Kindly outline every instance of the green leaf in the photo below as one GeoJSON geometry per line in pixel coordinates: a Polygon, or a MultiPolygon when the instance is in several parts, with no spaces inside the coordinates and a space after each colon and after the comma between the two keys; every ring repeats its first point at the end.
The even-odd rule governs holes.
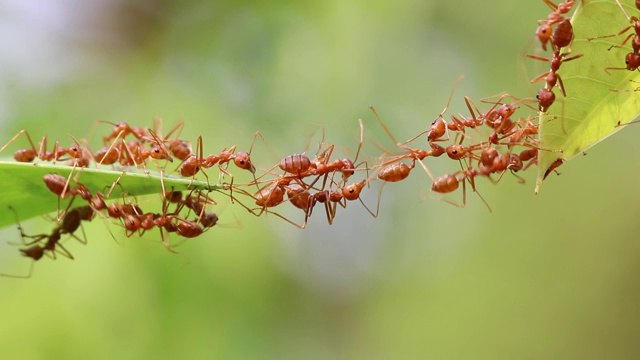
{"type": "MultiPolygon", "coordinates": [[[[546,115],[542,115],[540,120],[540,148],[562,150],[562,153],[547,151],[541,151],[539,155],[539,169],[535,192],[539,190],[545,173],[557,159],[569,160],[622,128],[619,124],[624,124],[636,118],[640,112],[640,92],[633,91],[640,86],[640,71],[616,70],[605,71],[606,67],[625,68],[625,57],[627,53],[632,52],[630,39],[623,48],[607,48],[621,43],[625,37],[632,33],[632,29],[622,35],[589,41],[588,39],[616,34],[630,24],[621,10],[614,0],[582,0],[578,5],[572,20],[575,35],[570,55],[585,54],[582,58],[563,63],[559,71],[565,86],[567,95],[565,99],[558,88],[554,89],[556,100],[546,115]]],[[[624,5],[628,14],[639,16],[639,10],[631,5],[624,5]]]]}
{"type": "MultiPolygon", "coordinates": [[[[15,223],[15,217],[10,207],[14,208],[21,221],[33,217],[58,211],[58,197],[48,189],[43,180],[44,175],[54,173],[67,178],[73,168],[68,166],[46,164],[41,162],[37,164],[0,161],[0,186],[3,190],[0,199],[0,227],[8,226],[15,223]]],[[[117,171],[91,168],[79,169],[74,170],[73,178],[79,174],[78,181],[86,186],[93,193],[107,189],[122,175],[119,181],[121,186],[116,186],[110,198],[115,199],[121,197],[123,190],[128,195],[137,196],[162,193],[160,174],[148,174],[136,173],[117,171]]],[[[178,191],[190,189],[217,190],[223,188],[218,185],[209,185],[205,182],[164,175],[163,180],[166,188],[178,191]]],[[[61,207],[65,206],[70,199],[66,199],[61,202],[61,207]]],[[[76,199],[74,204],[79,204],[80,199],[76,199]]]]}

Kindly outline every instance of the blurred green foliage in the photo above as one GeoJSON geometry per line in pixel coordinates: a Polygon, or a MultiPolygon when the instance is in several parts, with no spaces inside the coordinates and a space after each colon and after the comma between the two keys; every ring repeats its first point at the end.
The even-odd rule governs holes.
{"type": "MultiPolygon", "coordinates": [[[[447,358],[451,359],[576,358],[636,358],[639,288],[635,269],[639,268],[637,171],[635,128],[629,127],[582,158],[563,165],[560,177],[550,176],[541,195],[533,196],[534,172],[528,173],[525,187],[507,175],[497,186],[479,181],[478,188],[494,210],[491,214],[471,191],[466,210],[434,199],[429,178],[418,170],[400,186],[385,186],[379,218],[373,220],[359,203],[350,203],[329,227],[319,210],[306,231],[294,228],[275,217],[255,218],[230,203],[220,209],[220,226],[178,248],[182,255],[169,254],[159,243],[159,234],[127,238],[120,227],[101,220],[85,226],[89,244],[65,243],[76,259],[41,260],[30,280],[1,279],[0,348],[6,358],[223,358],[447,358]]],[[[392,145],[367,108],[373,103],[398,138],[406,139],[425,129],[445,105],[456,75],[463,72],[466,77],[455,93],[450,111],[464,113],[463,94],[477,100],[506,90],[518,97],[533,96],[538,87],[526,84],[545,67],[525,61],[522,54],[536,52],[532,39],[538,20],[550,11],[541,1],[396,1],[255,2],[161,1],[105,2],[98,10],[70,8],[75,28],[60,35],[65,52],[45,59],[46,69],[72,69],[62,77],[25,79],[17,73],[6,75],[2,91],[5,101],[3,132],[6,139],[25,127],[37,138],[46,132],[52,139],[65,139],[67,132],[97,140],[109,128],[95,120],[124,121],[150,127],[154,115],[164,117],[166,129],[179,120],[187,121],[183,138],[204,137],[205,153],[231,146],[248,147],[256,130],[263,132],[271,150],[258,143],[254,152],[257,166],[266,169],[284,155],[303,151],[314,124],[323,124],[327,140],[348,153],[357,147],[357,118],[363,118],[368,141],[392,145]]],[[[0,251],[2,273],[25,273],[30,264],[8,243],[0,251]]],[[[454,171],[458,165],[441,159],[426,163],[436,175],[454,171]]],[[[24,224],[29,234],[50,231],[52,222],[40,219],[24,224]]],[[[19,243],[19,232],[13,228],[1,230],[5,240],[19,243]]],[[[19,37],[15,41],[35,58],[43,55],[19,37]]],[[[375,189],[364,196],[369,205],[377,202],[375,189]]],[[[377,156],[373,146],[364,155],[377,156]]],[[[459,202],[460,192],[450,196],[459,202]]]]}

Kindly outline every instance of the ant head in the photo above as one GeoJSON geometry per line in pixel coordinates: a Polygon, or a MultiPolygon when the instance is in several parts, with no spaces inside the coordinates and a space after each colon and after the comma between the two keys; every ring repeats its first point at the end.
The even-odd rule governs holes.
{"type": "Polygon", "coordinates": [[[167,153],[163,146],[154,146],[150,151],[149,153],[151,157],[158,160],[163,160],[161,159],[168,160],[169,162],[173,162],[173,158],[167,153]]]}
{"type": "Polygon", "coordinates": [[[135,216],[131,215],[127,215],[124,220],[125,228],[129,231],[133,232],[139,229],[141,225],[140,224],[140,220],[135,216]]]}
{"type": "Polygon", "coordinates": [[[216,213],[212,212],[209,212],[204,214],[204,215],[200,220],[200,222],[203,227],[208,228],[215,226],[218,220],[218,217],[216,213]]]}
{"type": "Polygon", "coordinates": [[[546,45],[547,43],[550,39],[552,34],[551,29],[552,29],[550,25],[546,22],[544,22],[538,27],[536,31],[536,35],[538,38],[542,45],[543,50],[546,50],[546,45]]]}
{"type": "Polygon", "coordinates": [[[116,131],[129,131],[131,130],[130,126],[127,123],[123,122],[119,122],[114,124],[116,131]]]}
{"type": "Polygon", "coordinates": [[[466,153],[465,147],[459,144],[451,144],[453,145],[449,145],[446,149],[447,154],[451,159],[455,160],[459,160],[463,158],[466,153]]]}
{"type": "Polygon", "coordinates": [[[363,180],[363,181],[346,186],[343,190],[342,195],[348,200],[355,200],[359,198],[362,189],[363,189],[367,182],[366,178],[365,180],[363,180]]]}
{"type": "Polygon", "coordinates": [[[628,53],[625,58],[626,69],[632,71],[638,69],[639,66],[640,68],[640,54],[638,54],[631,52],[633,53],[628,53]]]}
{"type": "Polygon", "coordinates": [[[251,163],[250,155],[248,153],[244,152],[239,152],[235,155],[234,160],[234,162],[237,167],[250,171],[253,174],[256,170],[255,166],[251,163]]]}
{"type": "Polygon", "coordinates": [[[511,153],[510,156],[509,164],[506,168],[516,172],[523,169],[523,163],[519,156],[515,154],[511,153]]]}
{"type": "Polygon", "coordinates": [[[545,88],[541,88],[538,92],[536,96],[538,100],[540,108],[541,111],[545,112],[548,108],[548,107],[552,105],[555,100],[555,94],[550,90],[545,88]]]}
{"type": "Polygon", "coordinates": [[[343,165],[342,174],[344,178],[348,178],[354,174],[354,169],[356,168],[355,164],[349,159],[345,158],[340,160],[340,161],[343,165]]]}
{"type": "Polygon", "coordinates": [[[432,123],[430,127],[428,137],[428,141],[431,141],[436,140],[443,136],[446,132],[447,126],[445,120],[440,117],[435,120],[432,123]]]}
{"type": "Polygon", "coordinates": [[[80,146],[76,145],[72,145],[67,149],[67,153],[74,158],[80,158],[82,155],[82,150],[80,146]]]}

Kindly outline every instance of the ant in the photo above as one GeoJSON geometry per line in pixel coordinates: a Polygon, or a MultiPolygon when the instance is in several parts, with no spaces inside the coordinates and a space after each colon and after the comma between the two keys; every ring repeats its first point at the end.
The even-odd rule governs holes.
{"type": "Polygon", "coordinates": [[[524,146],[534,146],[532,143],[537,140],[532,137],[539,134],[539,124],[534,124],[531,120],[531,118],[521,118],[518,122],[514,123],[514,127],[508,132],[504,133],[502,137],[498,138],[496,144],[507,145],[510,149],[517,145],[524,146]],[[508,139],[508,142],[504,143],[498,142],[505,139],[508,139]],[[520,127],[516,127],[516,125],[521,125],[520,127]],[[524,127],[520,124],[524,123],[524,127]]]}
{"type": "MultiPolygon", "coordinates": [[[[280,177],[270,181],[253,195],[242,188],[236,188],[240,193],[253,199],[259,208],[252,209],[245,205],[240,201],[237,202],[253,215],[258,217],[264,213],[270,213],[275,215],[295,226],[300,228],[304,228],[306,224],[300,225],[283,215],[269,209],[285,202],[285,192],[293,205],[307,212],[309,208],[308,202],[310,196],[308,190],[314,185],[308,185],[295,176],[280,176],[280,177]],[[290,184],[295,181],[297,184],[290,184]]],[[[233,201],[238,199],[232,196],[233,201]]],[[[321,178],[317,176],[316,181],[321,178]]]]}
{"type": "Polygon", "coordinates": [[[312,160],[309,175],[317,176],[315,180],[308,186],[311,187],[318,181],[319,177],[323,176],[323,183],[321,188],[324,189],[329,173],[333,173],[332,180],[335,173],[340,172],[341,176],[340,184],[345,184],[349,178],[349,177],[353,175],[358,167],[363,164],[365,165],[365,169],[368,174],[367,161],[363,161],[356,165],[362,148],[364,136],[364,127],[362,119],[359,119],[360,136],[359,141],[355,156],[353,161],[347,158],[337,159],[330,161],[335,145],[330,145],[312,160]]]}
{"type": "MultiPolygon", "coordinates": [[[[619,1],[620,0],[615,0],[618,5],[625,16],[631,25],[628,26],[621,30],[619,33],[591,38],[588,38],[588,41],[599,39],[614,37],[622,35],[630,29],[635,31],[631,33],[618,45],[613,45],[608,48],[608,51],[615,47],[616,48],[622,48],[629,40],[633,38],[632,45],[633,53],[638,54],[640,51],[640,19],[635,16],[630,16],[619,1]]],[[[636,1],[636,6],[640,11],[640,1],[636,1]]]]}
{"type": "MultiPolygon", "coordinates": [[[[191,154],[184,160],[180,166],[180,174],[184,177],[194,177],[200,170],[200,168],[209,168],[217,164],[221,172],[233,178],[233,175],[222,166],[232,160],[237,167],[250,171],[254,175],[257,168],[251,163],[250,154],[253,146],[253,141],[249,153],[243,152],[239,152],[235,154],[236,147],[235,145],[228,149],[224,148],[219,154],[212,154],[204,158],[203,152],[202,137],[200,135],[197,140],[197,154],[191,154]]],[[[254,140],[258,136],[263,136],[258,132],[255,133],[254,140]]],[[[205,177],[209,178],[205,173],[205,177]]]]}
{"type": "Polygon", "coordinates": [[[520,184],[524,184],[525,180],[514,173],[524,169],[524,163],[520,156],[514,153],[504,153],[504,154],[493,157],[492,161],[486,162],[482,160],[479,170],[477,171],[478,175],[486,176],[492,183],[497,184],[502,178],[508,169],[520,184]],[[501,174],[497,180],[493,180],[489,175],[500,172],[501,174]]]}
{"type": "MultiPolygon", "coordinates": [[[[276,166],[286,173],[275,179],[269,181],[269,183],[252,196],[256,201],[256,205],[262,206],[262,210],[257,213],[249,209],[254,215],[258,216],[268,208],[276,206],[283,202],[285,192],[293,205],[305,211],[306,216],[304,225],[299,225],[275,212],[268,211],[299,227],[305,228],[310,209],[315,205],[314,199],[322,198],[329,174],[333,174],[331,181],[335,183],[333,179],[336,173],[340,173],[342,177],[337,186],[343,185],[354,172],[360,164],[356,165],[363,142],[364,134],[363,122],[359,118],[360,134],[360,141],[353,161],[347,158],[330,160],[336,146],[332,145],[326,147],[312,160],[304,154],[295,154],[287,156],[265,173],[269,175],[276,166]],[[314,180],[309,184],[304,183],[303,178],[315,176],[314,180]],[[319,190],[313,187],[322,178],[322,187],[319,190]],[[308,191],[313,189],[318,190],[313,196],[308,191]],[[295,184],[291,184],[295,180],[295,184]]],[[[324,134],[323,140],[320,144],[318,152],[322,149],[324,142],[324,134]]],[[[330,225],[332,221],[331,215],[327,212],[330,225]]],[[[254,181],[256,185],[259,178],[254,181]]]]}
{"type": "Polygon", "coordinates": [[[316,202],[324,202],[328,223],[331,225],[336,215],[338,203],[344,208],[346,208],[346,201],[350,201],[359,200],[360,202],[373,218],[377,218],[379,211],[379,202],[375,213],[369,209],[360,196],[362,191],[372,179],[368,178],[357,182],[355,182],[336,189],[336,191],[326,190],[312,195],[309,200],[308,210],[305,216],[305,220],[304,224],[306,227],[307,220],[311,215],[313,207],[315,206],[316,202]]]}
{"type": "Polygon", "coordinates": [[[24,134],[27,138],[32,148],[29,148],[16,150],[13,155],[14,159],[19,162],[33,162],[36,158],[43,161],[52,161],[54,162],[66,160],[72,158],[78,159],[82,157],[83,153],[81,147],[73,137],[72,137],[76,144],[71,146],[68,148],[60,147],[58,141],[55,142],[53,151],[47,151],[47,136],[45,135],[40,142],[37,151],[28,131],[26,130],[21,130],[0,149],[0,152],[4,151],[7,147],[15,141],[20,135],[24,134]],[[65,155],[69,155],[71,158],[64,158],[65,155]]]}
{"type": "Polygon", "coordinates": [[[172,191],[167,193],[164,183],[164,177],[161,171],[161,182],[163,198],[163,205],[162,214],[143,214],[140,212],[135,215],[129,217],[133,225],[127,230],[136,231],[139,227],[144,231],[149,230],[153,225],[157,226],[160,230],[162,241],[165,248],[171,252],[178,253],[172,248],[168,239],[163,230],[170,232],[175,232],[179,235],[186,238],[193,238],[199,236],[207,229],[214,226],[217,222],[218,218],[216,214],[212,212],[205,212],[205,206],[216,202],[200,192],[195,197],[191,194],[183,200],[182,196],[182,192],[172,191]],[[198,217],[196,221],[191,221],[179,216],[181,209],[185,206],[197,213],[198,217]],[[168,212],[169,203],[175,203],[179,205],[173,213],[168,212]]]}
{"type": "MultiPolygon", "coordinates": [[[[491,137],[496,137],[512,128],[513,123],[509,118],[521,107],[516,104],[523,103],[530,108],[531,106],[525,103],[531,99],[519,99],[514,96],[507,93],[503,93],[492,97],[498,97],[497,101],[486,101],[490,98],[481,99],[481,102],[493,104],[492,108],[482,113],[471,100],[471,99],[465,96],[465,102],[469,111],[471,119],[460,115],[460,118],[452,116],[452,122],[448,124],[450,129],[456,129],[464,131],[464,127],[474,128],[485,123],[494,130],[489,140],[492,141],[491,137]],[[511,103],[502,103],[502,100],[509,97],[514,99],[515,101],[511,103]]],[[[458,143],[460,146],[464,140],[464,133],[462,138],[458,143]]],[[[450,148],[448,152],[449,156],[452,149],[450,148]]]]}
{"type": "Polygon", "coordinates": [[[61,238],[63,234],[69,234],[77,239],[82,243],[87,243],[73,234],[79,228],[83,216],[81,210],[72,209],[60,225],[54,228],[51,234],[27,235],[21,225],[19,221],[17,213],[13,207],[10,207],[16,217],[17,228],[20,232],[21,238],[26,248],[18,249],[23,256],[30,257],[33,261],[31,264],[28,274],[24,276],[20,275],[16,275],[0,274],[0,276],[18,278],[30,278],[32,274],[34,263],[46,255],[56,260],[56,253],[64,256],[72,260],[74,259],[73,255],[60,243],[61,238]],[[46,239],[44,245],[39,244],[46,239]],[[26,238],[32,240],[27,243],[26,238]]]}
{"type": "MultiPolygon", "coordinates": [[[[433,156],[434,153],[442,154],[438,151],[434,150],[428,151],[420,149],[413,149],[407,145],[418,138],[414,137],[402,143],[396,139],[373,106],[369,107],[382,127],[393,142],[395,143],[396,147],[407,151],[405,154],[397,155],[383,162],[379,165],[378,178],[386,182],[397,182],[403,180],[408,177],[410,172],[415,166],[415,162],[418,161],[427,174],[433,179],[432,175],[422,160],[429,156],[433,156]],[[399,162],[405,159],[411,159],[411,166],[399,162]]],[[[441,119],[442,112],[439,117],[441,119]]],[[[421,133],[418,137],[422,135],[421,133]]]]}
{"type": "Polygon", "coordinates": [[[552,48],[558,49],[569,46],[572,41],[574,37],[573,28],[570,19],[565,19],[561,21],[553,32],[551,39],[552,48]]]}
{"type": "MultiPolygon", "coordinates": [[[[80,196],[83,200],[88,201],[88,205],[93,209],[94,214],[101,210],[107,209],[111,217],[119,217],[116,210],[106,206],[105,199],[109,198],[115,189],[116,186],[120,186],[120,179],[124,176],[124,172],[114,181],[106,194],[99,192],[96,193],[95,198],[91,193],[89,189],[83,184],[77,181],[79,174],[75,176],[76,186],[71,189],[70,184],[73,173],[73,171],[71,171],[67,179],[58,174],[51,173],[43,176],[43,181],[49,190],[58,196],[58,219],[60,219],[60,200],[72,196],[80,196]]],[[[73,198],[68,205],[67,209],[72,205],[73,198]]],[[[67,211],[65,209],[64,215],[67,211]]]]}
{"type": "MultiPolygon", "coordinates": [[[[447,141],[451,138],[448,133],[449,130],[458,132],[456,139],[459,133],[464,137],[464,126],[473,128],[478,125],[474,115],[473,118],[473,122],[471,123],[456,121],[457,119],[452,116],[454,124],[446,122],[443,117],[449,107],[457,86],[464,77],[465,76],[459,75],[455,81],[447,102],[446,106],[431,124],[428,130],[422,132],[404,143],[410,143],[410,142],[426,133],[428,142],[437,155],[432,156],[441,156],[444,152],[444,148],[434,143],[439,142],[447,141]]],[[[470,111],[473,115],[469,102],[469,99],[465,96],[465,100],[470,111]]],[[[382,127],[386,129],[386,125],[382,127]]]]}
{"type": "Polygon", "coordinates": [[[563,96],[567,97],[565,89],[561,76],[557,73],[562,63],[574,60],[582,57],[584,54],[580,54],[566,58],[569,53],[560,53],[560,48],[554,48],[553,56],[550,58],[546,58],[534,55],[527,54],[527,57],[538,60],[548,62],[550,63],[550,70],[542,74],[531,80],[531,84],[545,79],[546,83],[544,88],[539,90],[537,96],[540,111],[545,112],[555,102],[555,95],[552,90],[557,85],[562,92],[563,96]]]}
{"type": "Polygon", "coordinates": [[[449,193],[458,189],[461,182],[463,186],[463,199],[461,204],[453,202],[445,198],[444,200],[456,206],[463,208],[466,206],[466,182],[468,180],[474,192],[477,193],[489,210],[489,212],[493,212],[491,208],[484,198],[480,194],[476,189],[474,180],[476,176],[481,175],[478,171],[469,167],[467,168],[452,174],[446,174],[435,180],[432,186],[432,191],[440,193],[449,193]],[[462,177],[458,178],[458,177],[461,173],[462,177]]]}
{"type": "Polygon", "coordinates": [[[546,81],[546,89],[550,90],[557,85],[566,97],[566,93],[562,79],[557,72],[562,64],[562,63],[574,60],[582,57],[585,55],[580,54],[566,58],[569,53],[560,53],[559,49],[555,49],[552,58],[546,58],[530,54],[527,54],[527,57],[538,60],[548,62],[550,63],[550,70],[538,76],[531,80],[531,83],[535,83],[544,80],[546,81]]]}
{"type": "Polygon", "coordinates": [[[536,31],[536,35],[541,43],[543,50],[547,51],[546,45],[553,36],[552,31],[552,25],[563,22],[565,20],[567,20],[563,15],[568,13],[574,5],[575,0],[567,0],[557,5],[550,0],[543,0],[553,11],[548,16],[546,20],[539,20],[538,23],[540,24],[536,31]]]}
{"type": "Polygon", "coordinates": [[[120,152],[120,160],[121,165],[128,166],[134,165],[135,166],[141,165],[145,168],[146,159],[151,158],[157,160],[166,160],[173,163],[173,158],[168,153],[161,139],[152,131],[148,130],[152,138],[146,138],[154,145],[148,150],[145,148],[142,142],[131,141],[128,143],[123,139],[120,146],[124,148],[125,152],[121,147],[120,152]]]}
{"type": "Polygon", "coordinates": [[[197,190],[197,195],[193,196],[194,189],[186,198],[182,199],[182,192],[176,191],[169,192],[164,195],[165,199],[172,203],[176,203],[180,206],[176,211],[177,214],[182,206],[183,206],[188,208],[198,215],[198,219],[206,229],[207,228],[214,226],[217,221],[217,215],[214,213],[205,211],[207,205],[216,205],[216,202],[201,191],[197,190]]]}
{"type": "Polygon", "coordinates": [[[607,67],[606,66],[605,71],[610,74],[608,70],[626,70],[633,71],[637,70],[640,66],[640,54],[634,53],[628,53],[625,58],[625,61],[626,67],[622,68],[611,67],[607,67]]]}
{"type": "MultiPolygon", "coordinates": [[[[633,29],[633,32],[628,35],[620,44],[609,46],[608,51],[615,47],[616,48],[621,48],[632,38],[632,46],[633,52],[628,53],[625,57],[625,61],[626,67],[622,68],[606,67],[605,70],[608,74],[610,70],[623,70],[636,71],[640,66],[640,19],[635,16],[630,16],[626,11],[620,2],[616,0],[616,2],[626,18],[629,21],[630,25],[626,27],[616,34],[595,37],[593,38],[588,38],[589,41],[605,38],[614,37],[621,35],[628,31],[629,29],[633,29]]],[[[640,9],[640,1],[636,1],[636,8],[640,9]]]]}
{"type": "Polygon", "coordinates": [[[545,180],[552,171],[559,175],[561,175],[554,169],[556,169],[563,164],[564,160],[562,158],[558,158],[553,162],[545,172],[543,176],[543,180],[545,180]]]}
{"type": "Polygon", "coordinates": [[[346,201],[360,200],[367,210],[372,216],[377,217],[377,213],[374,214],[364,203],[360,197],[361,192],[371,179],[367,179],[340,187],[332,178],[331,183],[339,186],[335,191],[321,189],[312,195],[308,190],[313,189],[311,185],[307,185],[294,176],[283,176],[270,182],[256,193],[252,195],[243,189],[238,189],[237,191],[254,199],[256,204],[261,207],[252,209],[238,201],[238,203],[255,216],[259,216],[263,213],[269,213],[279,217],[293,225],[301,229],[306,228],[307,222],[317,202],[325,203],[327,218],[330,225],[332,223],[336,213],[337,204],[340,203],[342,207],[346,207],[346,201]],[[301,225],[275,211],[268,210],[268,208],[277,206],[284,202],[285,193],[294,206],[305,211],[305,219],[303,224],[301,225]],[[291,184],[292,181],[300,182],[296,184],[291,184]],[[333,202],[332,207],[326,203],[333,202]]]}
{"type": "MultiPolygon", "coordinates": [[[[349,177],[354,174],[356,169],[361,164],[355,165],[357,161],[363,144],[364,130],[362,119],[359,119],[360,133],[360,141],[353,161],[347,158],[330,160],[336,145],[330,145],[322,150],[324,144],[324,132],[317,154],[314,159],[310,159],[305,153],[289,155],[285,157],[276,165],[266,171],[264,175],[260,176],[256,180],[267,174],[271,174],[274,169],[278,167],[286,173],[280,177],[272,181],[282,187],[290,184],[293,180],[297,181],[300,185],[305,184],[301,181],[307,177],[315,176],[316,177],[311,184],[304,187],[308,190],[321,178],[323,178],[322,190],[326,185],[326,181],[330,173],[340,172],[342,175],[342,183],[346,182],[349,177]]],[[[366,164],[366,161],[361,163],[366,164]]]]}

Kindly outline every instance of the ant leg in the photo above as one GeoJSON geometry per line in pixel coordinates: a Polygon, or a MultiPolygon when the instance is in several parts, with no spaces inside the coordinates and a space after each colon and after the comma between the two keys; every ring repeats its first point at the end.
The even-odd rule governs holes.
{"type": "Polygon", "coordinates": [[[21,130],[10,140],[6,144],[0,148],[0,152],[4,151],[7,147],[15,141],[20,135],[25,134],[31,146],[30,152],[29,149],[20,149],[15,152],[13,156],[16,161],[21,162],[32,162],[37,157],[38,153],[34,144],[27,130],[21,130]]]}

